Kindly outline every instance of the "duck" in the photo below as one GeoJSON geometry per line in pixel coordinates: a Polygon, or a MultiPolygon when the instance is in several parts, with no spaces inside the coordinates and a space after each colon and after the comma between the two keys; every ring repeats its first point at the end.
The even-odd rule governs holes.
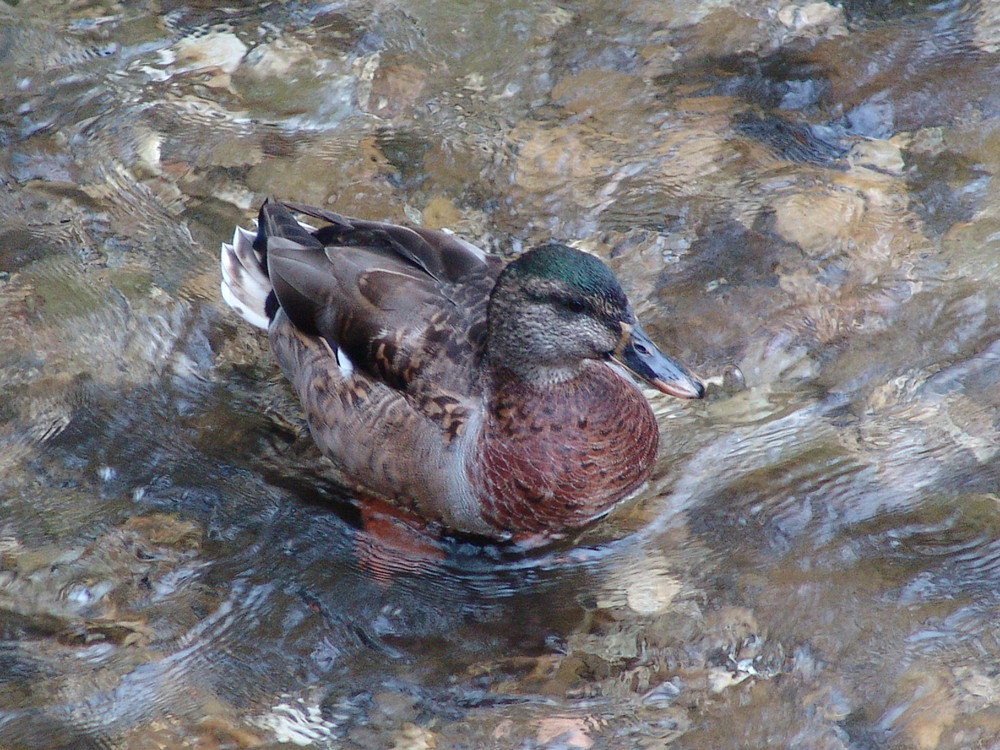
{"type": "Polygon", "coordinates": [[[445,534],[532,546],[563,538],[590,525],[639,491],[648,478],[658,454],[659,426],[636,380],[679,399],[702,399],[706,388],[687,366],[663,353],[643,330],[614,272],[596,256],[551,240],[507,261],[445,231],[351,218],[328,210],[269,198],[260,207],[255,231],[239,227],[221,250],[222,298],[250,324],[267,331],[271,352],[301,403],[312,438],[346,484],[363,498],[375,498],[445,534]]]}

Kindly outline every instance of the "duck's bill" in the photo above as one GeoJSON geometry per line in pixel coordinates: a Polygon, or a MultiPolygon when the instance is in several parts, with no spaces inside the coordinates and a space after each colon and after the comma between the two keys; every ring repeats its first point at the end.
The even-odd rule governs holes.
{"type": "Polygon", "coordinates": [[[662,392],[678,398],[696,399],[704,397],[705,386],[680,363],[663,354],[649,338],[638,324],[634,324],[630,327],[627,340],[613,358],[636,376],[662,392]]]}

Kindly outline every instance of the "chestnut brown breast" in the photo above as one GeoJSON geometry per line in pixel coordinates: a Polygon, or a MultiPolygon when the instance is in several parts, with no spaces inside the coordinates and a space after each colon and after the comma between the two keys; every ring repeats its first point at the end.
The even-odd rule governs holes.
{"type": "Polygon", "coordinates": [[[494,408],[488,410],[471,479],[483,498],[483,517],[493,527],[531,535],[551,529],[581,527],[634,490],[649,476],[658,447],[658,428],[650,406],[637,388],[602,362],[588,362],[580,377],[548,387],[519,383],[500,386],[493,395],[494,408]]]}

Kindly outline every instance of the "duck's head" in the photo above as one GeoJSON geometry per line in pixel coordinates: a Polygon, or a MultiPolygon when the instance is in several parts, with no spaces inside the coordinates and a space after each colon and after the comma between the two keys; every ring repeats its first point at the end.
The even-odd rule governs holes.
{"type": "Polygon", "coordinates": [[[660,391],[681,398],[702,398],[705,387],[685,366],[662,353],[641,328],[615,275],[599,258],[557,243],[548,243],[524,253],[502,271],[491,294],[488,316],[487,355],[494,370],[505,371],[530,382],[556,382],[576,376],[586,360],[601,360],[616,363],[660,391]]]}

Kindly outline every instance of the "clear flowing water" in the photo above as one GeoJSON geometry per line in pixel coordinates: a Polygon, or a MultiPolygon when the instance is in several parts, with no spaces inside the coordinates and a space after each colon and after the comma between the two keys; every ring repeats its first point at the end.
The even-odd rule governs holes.
{"type": "Polygon", "coordinates": [[[993,3],[653,2],[363,2],[215,3],[0,2],[0,745],[4,748],[176,748],[305,746],[319,748],[956,748],[1000,747],[1000,198],[993,174],[1000,166],[1000,12],[993,3]],[[691,405],[651,395],[663,433],[659,465],[645,494],[572,542],[529,555],[453,542],[412,556],[359,529],[351,504],[308,439],[296,404],[257,334],[226,309],[219,296],[218,247],[267,194],[330,207],[345,214],[447,227],[502,254],[554,237],[593,251],[613,264],[652,336],[712,382],[709,399],[691,405]]]}

